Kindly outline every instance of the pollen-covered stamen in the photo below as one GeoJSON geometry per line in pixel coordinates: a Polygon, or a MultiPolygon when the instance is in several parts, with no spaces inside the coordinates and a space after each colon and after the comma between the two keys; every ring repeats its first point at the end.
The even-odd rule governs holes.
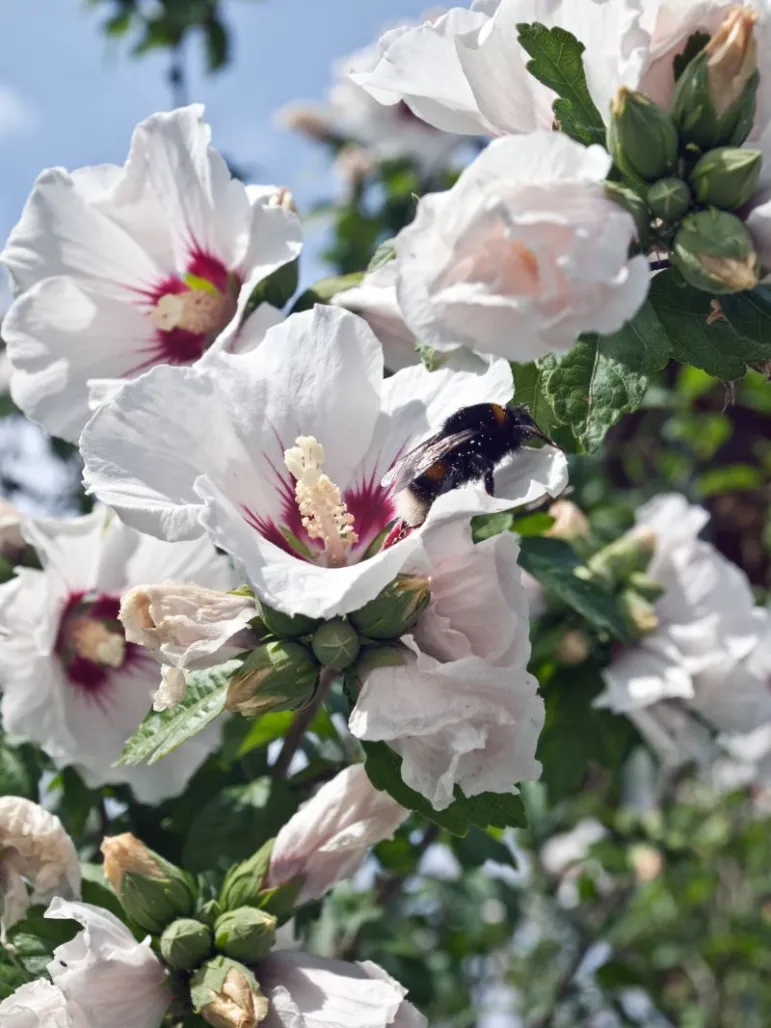
{"type": "Polygon", "coordinates": [[[72,616],[66,627],[66,634],[72,650],[77,656],[105,667],[118,668],[123,665],[126,655],[126,642],[121,630],[113,628],[102,620],[85,615],[72,616]]]}
{"type": "Polygon", "coordinates": [[[213,337],[223,330],[235,314],[236,308],[236,298],[232,290],[221,291],[207,281],[201,280],[191,276],[185,276],[185,286],[178,291],[166,292],[158,298],[150,314],[158,328],[165,332],[181,329],[192,334],[213,337]]]}
{"type": "Polygon", "coordinates": [[[310,538],[320,540],[323,545],[328,566],[341,566],[346,563],[348,551],[358,542],[358,536],[353,527],[353,519],[344,502],[340,490],[320,468],[324,461],[324,449],[313,436],[300,436],[295,441],[295,445],[284,452],[284,464],[296,480],[295,496],[302,519],[302,523],[310,538]]]}

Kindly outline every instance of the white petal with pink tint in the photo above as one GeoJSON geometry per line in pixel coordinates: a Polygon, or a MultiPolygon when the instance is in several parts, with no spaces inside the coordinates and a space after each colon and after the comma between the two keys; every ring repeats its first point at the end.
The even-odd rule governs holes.
{"type": "Polygon", "coordinates": [[[164,985],[166,974],[165,969],[151,949],[149,938],[138,943],[128,928],[109,911],[89,904],[54,899],[46,912],[45,917],[77,921],[84,927],[73,940],[56,948],[48,970],[54,983],[64,994],[68,1001],[82,1010],[90,1028],[159,1028],[172,997],[164,985]]]}
{"type": "Polygon", "coordinates": [[[334,883],[351,876],[362,866],[372,845],[390,837],[409,813],[391,798],[389,794],[375,789],[370,782],[361,764],[346,768],[327,783],[289,820],[279,832],[272,850],[267,882],[272,886],[277,886],[302,876],[303,884],[298,903],[320,898],[334,883]]]}
{"type": "Polygon", "coordinates": [[[406,990],[377,965],[367,961],[354,964],[291,952],[274,952],[258,965],[257,977],[262,989],[270,1000],[270,1010],[263,1023],[266,1028],[398,1028],[425,1028],[427,1021],[405,1000],[406,990]]]}
{"type": "Polygon", "coordinates": [[[10,1028],[95,1028],[86,1022],[82,1012],[69,1002],[62,991],[46,979],[38,979],[21,986],[0,1003],[0,1024],[6,1025],[10,1028]]]}

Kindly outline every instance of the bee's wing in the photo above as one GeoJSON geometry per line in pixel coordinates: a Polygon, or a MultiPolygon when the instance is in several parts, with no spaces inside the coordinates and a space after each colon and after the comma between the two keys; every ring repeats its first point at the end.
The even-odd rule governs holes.
{"type": "Polygon", "coordinates": [[[478,433],[473,429],[468,429],[446,436],[439,433],[420,444],[401,458],[393,465],[382,479],[381,484],[385,486],[392,486],[394,491],[399,491],[430,468],[435,463],[458,446],[474,437],[478,433]]]}

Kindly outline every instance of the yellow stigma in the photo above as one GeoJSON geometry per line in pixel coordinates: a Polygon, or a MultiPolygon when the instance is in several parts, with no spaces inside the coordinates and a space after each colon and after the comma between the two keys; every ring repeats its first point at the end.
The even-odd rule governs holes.
{"type": "Polygon", "coordinates": [[[341,566],[346,563],[347,553],[359,539],[353,528],[353,517],[347,509],[339,488],[320,470],[324,460],[324,449],[313,436],[299,436],[295,441],[295,445],[284,452],[284,464],[296,480],[295,496],[302,518],[302,523],[310,538],[320,540],[323,545],[328,567],[341,566]]]}

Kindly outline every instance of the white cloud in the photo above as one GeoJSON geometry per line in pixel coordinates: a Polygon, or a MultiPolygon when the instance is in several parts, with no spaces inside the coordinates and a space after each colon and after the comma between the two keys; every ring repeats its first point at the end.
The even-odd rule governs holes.
{"type": "Polygon", "coordinates": [[[0,84],[0,142],[10,136],[27,133],[36,126],[38,119],[37,112],[16,90],[9,86],[0,84]]]}

